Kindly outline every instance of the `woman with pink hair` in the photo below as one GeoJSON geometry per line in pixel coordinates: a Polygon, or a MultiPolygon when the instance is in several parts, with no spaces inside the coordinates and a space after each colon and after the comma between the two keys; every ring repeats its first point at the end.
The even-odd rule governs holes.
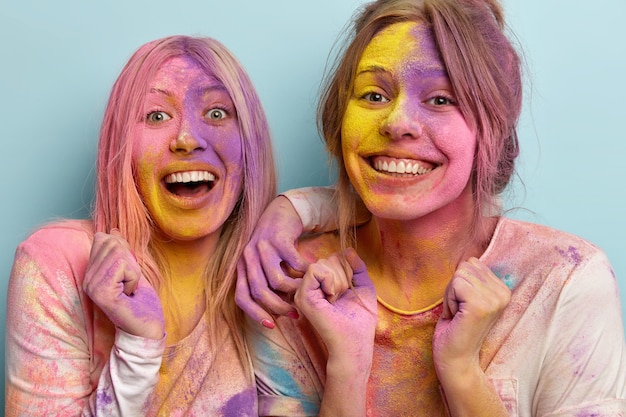
{"type": "Polygon", "coordinates": [[[609,261],[601,250],[580,238],[547,227],[505,218],[497,198],[510,181],[518,151],[516,127],[522,104],[520,58],[505,34],[503,13],[497,0],[378,0],[368,4],[356,15],[350,38],[326,84],[318,112],[319,127],[339,173],[334,199],[314,189],[290,192],[271,203],[240,266],[237,301],[251,316],[247,335],[257,377],[260,415],[267,416],[626,416],[626,355],[618,286],[609,261]],[[303,227],[292,208],[297,208],[307,229],[318,231],[333,213],[338,213],[338,232],[305,235],[292,247],[303,227]],[[301,279],[283,275],[284,264],[305,273],[301,279]],[[355,221],[361,202],[366,208],[365,222],[355,221]],[[348,282],[353,288],[341,295],[348,282]]]}
{"type": "Polygon", "coordinates": [[[92,219],[59,221],[39,228],[18,246],[8,288],[6,416],[43,415],[124,415],[252,416],[258,414],[254,378],[242,331],[242,315],[233,301],[237,261],[264,207],[275,195],[275,175],[268,127],[262,106],[249,77],[234,56],[215,39],[172,36],[141,45],[126,64],[113,87],[103,120],[98,148],[96,192],[92,219]]]}

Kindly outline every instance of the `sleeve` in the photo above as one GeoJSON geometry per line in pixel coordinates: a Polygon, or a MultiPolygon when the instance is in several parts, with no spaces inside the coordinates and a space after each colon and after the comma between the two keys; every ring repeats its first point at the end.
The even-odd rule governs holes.
{"type": "Polygon", "coordinates": [[[143,415],[142,408],[158,381],[158,374],[165,346],[165,337],[159,341],[133,336],[118,329],[116,333],[115,344],[111,351],[109,363],[105,366],[101,375],[95,395],[91,395],[89,399],[89,412],[83,411],[83,415],[130,416],[143,415]]]}
{"type": "MultiPolygon", "coordinates": [[[[138,341],[127,342],[125,335],[118,335],[111,353],[111,359],[102,372],[97,387],[93,386],[94,354],[91,350],[92,326],[87,316],[89,299],[83,294],[76,275],[84,272],[84,265],[71,264],[68,254],[84,253],[87,258],[89,251],[65,236],[50,236],[35,236],[22,243],[17,249],[8,287],[7,300],[6,345],[6,416],[31,416],[54,415],[74,416],[85,415],[118,415],[113,410],[127,410],[131,407],[140,407],[143,402],[135,402],[148,396],[157,377],[161,358],[147,355],[138,341]],[[142,392],[140,396],[128,395],[132,392],[142,392]],[[150,366],[143,366],[142,361],[149,362],[150,366]]],[[[156,349],[162,352],[162,341],[151,341],[159,345],[156,349]]]]}
{"type": "Polygon", "coordinates": [[[334,202],[334,197],[335,189],[330,187],[306,187],[297,189],[289,190],[281,194],[289,200],[298,214],[303,224],[303,230],[311,233],[332,231],[337,229],[338,220],[334,202]]]}
{"type": "Polygon", "coordinates": [[[584,266],[575,270],[563,286],[548,336],[548,347],[537,390],[537,415],[554,417],[577,416],[626,416],[626,351],[618,285],[613,271],[605,254],[599,250],[584,266]]]}
{"type": "Polygon", "coordinates": [[[291,323],[285,321],[291,319],[277,318],[277,327],[271,330],[263,328],[248,318],[246,328],[246,339],[250,350],[257,386],[259,409],[259,416],[293,417],[310,416],[318,416],[321,400],[321,384],[310,361],[302,350],[292,346],[289,340],[289,334],[296,332],[295,327],[290,331],[291,323]]]}

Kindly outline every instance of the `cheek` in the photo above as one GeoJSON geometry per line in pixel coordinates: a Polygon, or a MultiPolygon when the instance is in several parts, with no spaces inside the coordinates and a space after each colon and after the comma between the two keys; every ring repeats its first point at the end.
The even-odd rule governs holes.
{"type": "Polygon", "coordinates": [[[368,135],[365,133],[372,129],[373,122],[363,111],[359,111],[359,107],[353,104],[349,104],[342,122],[342,142],[344,149],[355,149],[360,141],[368,135]]]}
{"type": "Polygon", "coordinates": [[[156,191],[156,187],[155,183],[157,180],[155,177],[155,173],[158,166],[158,162],[161,158],[160,155],[148,149],[143,153],[137,159],[133,158],[133,163],[135,175],[135,180],[139,191],[143,198],[147,198],[156,191]]]}
{"type": "Polygon", "coordinates": [[[217,136],[213,146],[215,150],[221,157],[228,166],[235,165],[241,165],[243,161],[243,149],[242,140],[238,130],[227,130],[229,131],[222,132],[217,136]]]}

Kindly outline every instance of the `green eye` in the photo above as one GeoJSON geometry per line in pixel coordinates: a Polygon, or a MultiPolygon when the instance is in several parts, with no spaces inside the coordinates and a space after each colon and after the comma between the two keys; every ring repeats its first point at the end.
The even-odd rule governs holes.
{"type": "Polygon", "coordinates": [[[219,120],[224,119],[227,115],[225,111],[221,109],[215,108],[216,109],[211,109],[207,114],[208,118],[212,120],[219,120]]]}
{"type": "Polygon", "coordinates": [[[146,118],[147,122],[152,123],[159,123],[170,119],[171,117],[166,113],[162,111],[155,111],[147,114],[146,118]]]}

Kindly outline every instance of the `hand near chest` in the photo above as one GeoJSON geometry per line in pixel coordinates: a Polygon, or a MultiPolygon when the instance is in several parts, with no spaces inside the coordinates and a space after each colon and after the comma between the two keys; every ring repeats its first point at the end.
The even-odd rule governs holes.
{"type": "Polygon", "coordinates": [[[83,285],[83,289],[92,300],[109,318],[116,326],[127,333],[137,336],[154,339],[161,339],[165,333],[164,318],[161,303],[157,293],[142,273],[140,268],[126,241],[114,230],[111,234],[99,232],[95,234],[83,285]]]}

